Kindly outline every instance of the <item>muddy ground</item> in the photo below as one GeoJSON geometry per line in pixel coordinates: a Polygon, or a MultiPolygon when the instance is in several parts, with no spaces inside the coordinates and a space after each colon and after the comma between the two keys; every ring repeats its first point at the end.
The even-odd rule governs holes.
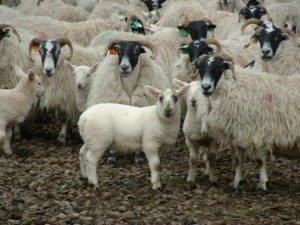
{"type": "Polygon", "coordinates": [[[46,124],[40,123],[28,128],[31,134],[19,141],[15,140],[13,144],[13,155],[9,157],[0,152],[0,224],[26,224],[30,225],[47,224],[63,225],[68,224],[114,224],[139,224],[161,225],[197,224],[201,225],[210,224],[300,224],[300,160],[291,161],[283,158],[277,158],[273,161],[269,161],[268,170],[270,178],[269,193],[263,194],[255,190],[258,182],[258,166],[256,162],[247,162],[245,168],[247,173],[245,182],[238,191],[233,192],[228,188],[233,176],[233,172],[231,168],[231,155],[228,151],[221,153],[218,157],[218,184],[213,187],[201,173],[204,165],[200,163],[197,181],[195,186],[187,185],[185,181],[188,170],[188,151],[181,133],[176,146],[164,151],[161,160],[161,179],[163,186],[161,191],[151,191],[150,173],[147,163],[141,166],[134,164],[134,155],[119,156],[117,165],[113,166],[106,163],[106,155],[99,164],[98,171],[100,190],[94,190],[80,179],[78,153],[81,146],[81,140],[75,128],[65,148],[55,141],[59,127],[55,124],[46,124]]]}

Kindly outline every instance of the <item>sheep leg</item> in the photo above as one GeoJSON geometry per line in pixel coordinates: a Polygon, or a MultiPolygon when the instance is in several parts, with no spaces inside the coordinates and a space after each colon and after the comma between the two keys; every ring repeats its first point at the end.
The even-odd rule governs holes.
{"type": "Polygon", "coordinates": [[[58,137],[58,141],[62,143],[64,146],[66,142],[67,131],[68,131],[69,120],[67,119],[66,121],[62,123],[62,127],[60,133],[58,137]]]}
{"type": "Polygon", "coordinates": [[[205,163],[206,166],[203,174],[207,176],[209,175],[210,165],[209,164],[208,157],[207,153],[203,153],[203,154],[202,158],[205,163]]]}
{"type": "Polygon", "coordinates": [[[8,124],[6,127],[6,133],[3,144],[3,149],[5,153],[6,154],[12,155],[10,154],[12,154],[11,145],[11,140],[13,132],[12,127],[13,127],[12,124],[8,124]]]}
{"type": "Polygon", "coordinates": [[[97,189],[98,187],[97,171],[97,164],[98,162],[101,158],[105,151],[105,148],[93,149],[89,148],[87,152],[86,153],[86,169],[88,181],[88,183],[93,184],[97,189]]]}
{"type": "Polygon", "coordinates": [[[85,178],[87,177],[86,164],[88,163],[86,161],[87,147],[85,143],[81,148],[79,154],[80,165],[81,173],[82,177],[85,178]]]}
{"type": "Polygon", "coordinates": [[[186,143],[188,147],[190,152],[189,165],[190,166],[188,175],[187,179],[187,183],[188,182],[194,183],[197,175],[197,167],[199,151],[198,146],[196,143],[188,139],[186,139],[186,143]]]}
{"type": "Polygon", "coordinates": [[[143,152],[141,151],[139,151],[135,153],[135,163],[140,165],[144,163],[144,159],[143,152]]]}
{"type": "Polygon", "coordinates": [[[115,151],[109,150],[108,152],[108,156],[107,163],[110,164],[116,164],[117,161],[116,156],[117,155],[115,151]]]}
{"type": "Polygon", "coordinates": [[[11,150],[10,152],[8,151],[7,153],[7,148],[5,146],[6,137],[6,133],[7,129],[6,128],[6,124],[2,123],[0,125],[0,142],[3,146],[3,150],[5,154],[12,154],[11,150]]]}
{"type": "Polygon", "coordinates": [[[260,179],[258,187],[259,188],[265,191],[267,191],[267,182],[269,181],[268,178],[267,174],[267,170],[266,167],[267,169],[266,156],[267,158],[266,154],[262,153],[259,158],[261,162],[260,171],[260,179]]]}
{"type": "Polygon", "coordinates": [[[212,152],[211,152],[207,154],[207,162],[209,170],[208,172],[209,180],[211,183],[215,183],[217,180],[217,178],[215,174],[216,162],[216,153],[212,152]]]}
{"type": "Polygon", "coordinates": [[[151,181],[153,190],[155,190],[161,187],[161,184],[159,176],[159,171],[160,161],[157,148],[144,148],[144,151],[149,164],[150,169],[151,173],[151,181]]]}
{"type": "Polygon", "coordinates": [[[21,137],[20,124],[15,124],[13,127],[14,138],[20,139],[21,137]]]}
{"type": "Polygon", "coordinates": [[[244,151],[243,149],[239,149],[235,151],[235,157],[237,161],[236,166],[235,175],[233,183],[233,188],[236,189],[240,186],[239,185],[243,178],[242,170],[244,162],[244,151]]]}

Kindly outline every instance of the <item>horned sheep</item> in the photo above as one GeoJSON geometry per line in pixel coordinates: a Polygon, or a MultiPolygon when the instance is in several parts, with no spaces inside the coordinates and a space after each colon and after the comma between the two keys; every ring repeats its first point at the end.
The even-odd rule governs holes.
{"type": "Polygon", "coordinates": [[[120,152],[126,153],[142,149],[148,160],[151,173],[151,181],[153,190],[161,187],[158,168],[160,164],[159,153],[162,149],[164,145],[173,145],[176,141],[180,127],[180,109],[179,98],[188,91],[189,87],[188,85],[176,91],[169,89],[161,91],[149,86],[145,86],[146,91],[152,96],[155,97],[156,105],[145,107],[135,107],[127,105],[115,104],[110,103],[94,105],[88,109],[81,115],[78,123],[79,131],[84,143],[80,150],[80,164],[82,176],[87,178],[88,182],[98,187],[98,181],[96,171],[97,163],[108,148],[112,148],[120,152]]]}
{"type": "Polygon", "coordinates": [[[24,73],[17,65],[14,69],[16,70],[16,74],[20,77],[18,84],[12,89],[1,89],[0,92],[1,109],[0,110],[0,141],[3,145],[3,149],[6,154],[12,154],[11,147],[12,128],[15,125],[23,122],[28,114],[31,108],[36,97],[41,97],[44,93],[44,88],[42,83],[40,77],[35,75],[32,71],[29,71],[28,75],[24,74],[24,73]]]}

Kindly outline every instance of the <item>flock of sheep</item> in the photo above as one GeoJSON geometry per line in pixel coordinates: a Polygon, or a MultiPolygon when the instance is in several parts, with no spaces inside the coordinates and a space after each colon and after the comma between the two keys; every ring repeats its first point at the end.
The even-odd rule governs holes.
{"type": "Polygon", "coordinates": [[[22,0],[12,7],[0,5],[0,97],[2,106],[0,110],[0,139],[3,143],[3,151],[7,154],[12,154],[10,143],[12,135],[19,133],[19,124],[23,122],[31,123],[37,115],[54,112],[62,127],[57,140],[65,145],[69,125],[78,123],[79,131],[84,143],[79,152],[81,175],[98,188],[96,169],[98,162],[106,150],[110,150],[110,160],[115,161],[115,152],[136,152],[136,162],[142,161],[140,152],[144,152],[149,163],[153,190],[161,187],[159,176],[159,150],[175,143],[180,129],[180,119],[184,118],[183,131],[190,154],[188,182],[195,182],[198,158],[204,159],[206,166],[205,173],[211,182],[216,182],[216,156],[219,150],[226,148],[231,150],[236,167],[236,171],[232,186],[237,189],[243,177],[242,171],[245,155],[261,161],[259,187],[266,192],[268,180],[266,162],[268,154],[277,151],[293,157],[299,157],[297,146],[300,139],[300,50],[300,5],[297,0],[22,0]]]}

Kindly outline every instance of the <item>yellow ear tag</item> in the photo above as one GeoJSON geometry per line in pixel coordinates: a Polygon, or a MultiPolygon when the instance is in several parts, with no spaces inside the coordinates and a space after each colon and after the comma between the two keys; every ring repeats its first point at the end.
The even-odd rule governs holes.
{"type": "Polygon", "coordinates": [[[33,47],[32,45],[32,49],[36,51],[40,50],[39,46],[38,45],[34,45],[33,47]]]}
{"type": "Polygon", "coordinates": [[[117,51],[113,48],[111,48],[110,51],[110,55],[117,55],[117,51]]]}

